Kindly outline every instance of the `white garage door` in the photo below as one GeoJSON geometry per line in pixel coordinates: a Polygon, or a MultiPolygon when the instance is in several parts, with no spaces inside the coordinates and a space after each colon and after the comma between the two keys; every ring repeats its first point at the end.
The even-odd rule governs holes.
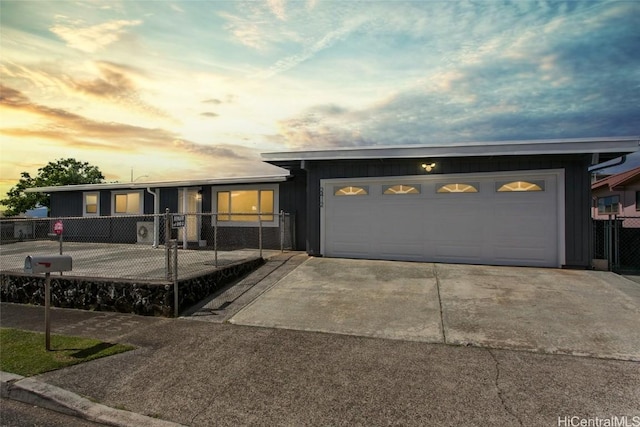
{"type": "Polygon", "coordinates": [[[321,217],[321,252],[327,257],[338,257],[458,263],[558,267],[564,263],[564,176],[561,169],[504,173],[442,175],[421,176],[322,180],[323,198],[321,217]]]}

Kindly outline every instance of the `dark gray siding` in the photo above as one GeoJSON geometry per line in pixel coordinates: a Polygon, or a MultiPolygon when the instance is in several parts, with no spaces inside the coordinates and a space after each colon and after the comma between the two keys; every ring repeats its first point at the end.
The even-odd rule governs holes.
{"type": "Polygon", "coordinates": [[[167,208],[168,208],[170,212],[178,212],[178,188],[161,188],[160,191],[160,213],[164,213],[167,208]]]}
{"type": "Polygon", "coordinates": [[[73,217],[82,216],[83,212],[83,207],[82,192],[58,192],[56,193],[51,193],[50,198],[51,205],[50,208],[50,217],[73,217]]]}
{"type": "MultiPolygon", "coordinates": [[[[566,266],[579,267],[588,267],[590,263],[590,186],[588,168],[590,160],[589,155],[569,155],[565,156],[511,156],[438,159],[436,168],[431,174],[469,173],[518,170],[555,169],[565,169],[565,212],[566,266]]],[[[425,173],[421,168],[422,159],[376,159],[370,160],[311,161],[306,163],[307,177],[307,223],[306,228],[308,253],[312,255],[320,255],[320,180],[332,178],[420,175],[425,173]]]]}
{"type": "Polygon", "coordinates": [[[292,227],[292,231],[294,235],[294,249],[299,250],[303,250],[307,249],[307,241],[306,237],[307,221],[306,171],[299,169],[289,171],[293,177],[279,185],[279,202],[280,210],[290,214],[293,222],[292,227]]]}
{"type": "MultiPolygon", "coordinates": [[[[99,214],[102,216],[107,216],[111,215],[111,192],[107,190],[102,190],[104,191],[100,191],[100,209],[99,214]]],[[[83,214],[82,209],[82,195],[80,195],[81,201],[81,208],[80,217],[83,214]]]]}

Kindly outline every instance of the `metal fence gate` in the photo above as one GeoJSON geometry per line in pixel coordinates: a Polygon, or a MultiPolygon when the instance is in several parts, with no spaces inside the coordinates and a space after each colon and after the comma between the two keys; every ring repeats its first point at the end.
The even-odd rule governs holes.
{"type": "Polygon", "coordinates": [[[607,269],[620,273],[630,273],[640,274],[640,217],[629,217],[613,216],[606,220],[593,220],[593,256],[594,260],[604,260],[607,269]]]}

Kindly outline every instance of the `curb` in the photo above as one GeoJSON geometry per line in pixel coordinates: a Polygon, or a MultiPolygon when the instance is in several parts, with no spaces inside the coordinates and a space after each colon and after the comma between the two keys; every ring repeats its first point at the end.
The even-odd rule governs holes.
{"type": "Polygon", "coordinates": [[[120,427],[178,427],[183,425],[131,412],[113,408],[97,403],[66,390],[34,379],[6,372],[0,371],[0,385],[1,397],[14,400],[48,409],[68,415],[111,426],[120,427]]]}

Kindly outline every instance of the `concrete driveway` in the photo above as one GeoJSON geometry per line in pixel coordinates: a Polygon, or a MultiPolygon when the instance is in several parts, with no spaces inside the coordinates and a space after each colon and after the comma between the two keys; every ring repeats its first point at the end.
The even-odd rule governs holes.
{"type": "Polygon", "coordinates": [[[425,342],[476,346],[640,361],[640,285],[615,274],[603,272],[531,268],[439,264],[318,258],[310,258],[231,318],[230,323],[425,342]]]}

